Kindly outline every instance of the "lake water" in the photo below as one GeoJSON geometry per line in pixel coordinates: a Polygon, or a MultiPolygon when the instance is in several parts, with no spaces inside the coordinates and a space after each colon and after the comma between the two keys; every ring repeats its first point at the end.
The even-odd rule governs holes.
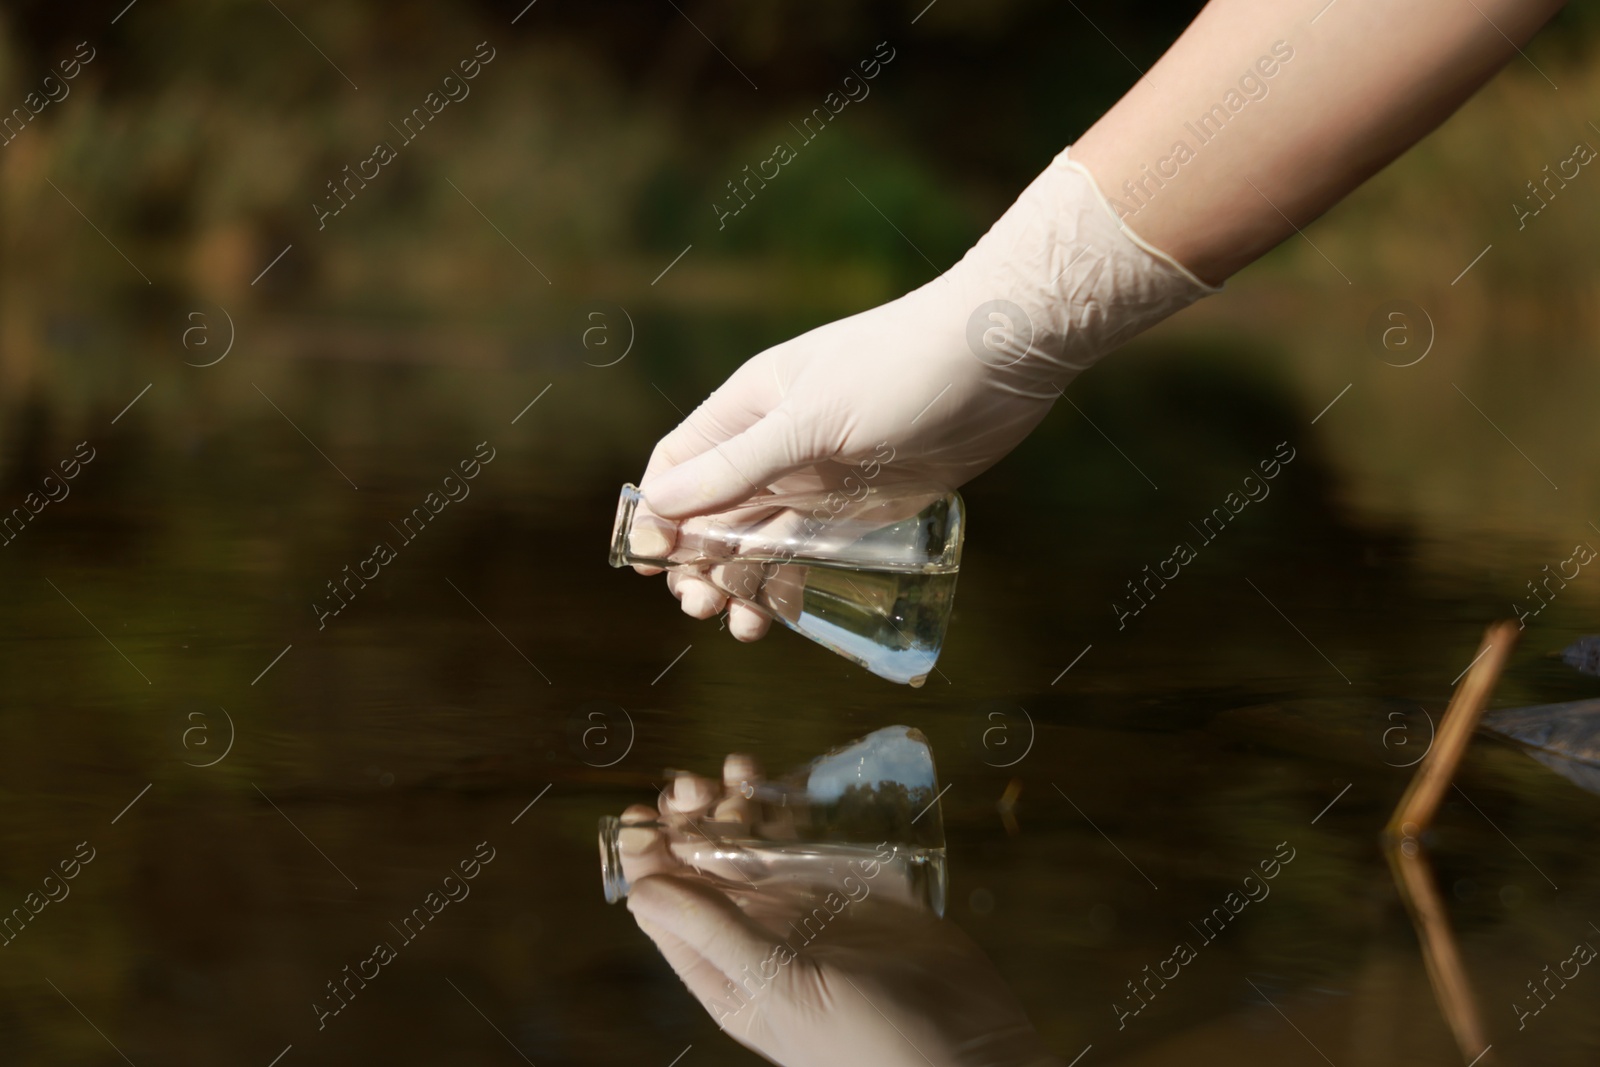
{"type": "MultiPolygon", "coordinates": [[[[261,1063],[440,1062],[634,1065],[756,1063],[714,1027],[622,908],[604,904],[594,843],[598,817],[653,798],[669,767],[714,773],[731,750],[786,768],[886,724],[924,730],[939,761],[951,878],[948,915],[982,945],[1061,1058],[1085,1064],[1460,1063],[1377,837],[1482,633],[1561,543],[1585,536],[1505,495],[1485,498],[1485,525],[1442,538],[1429,519],[1355,506],[1363,485],[1336,444],[1372,413],[1355,391],[1312,427],[1328,389],[1214,387],[1209,395],[1153,391],[1135,370],[1091,376],[1066,406],[1009,462],[968,489],[970,532],[946,652],[922,689],[889,684],[789,632],[748,647],[679,613],[659,582],[606,566],[616,489],[715,377],[676,371],[669,341],[613,369],[584,368],[576,338],[489,338],[482,366],[393,358],[380,334],[366,355],[336,335],[258,315],[227,362],[194,370],[163,323],[134,358],[67,350],[96,384],[23,388],[7,422],[7,508],[88,440],[95,457],[3,549],[0,903],[9,911],[77,861],[75,876],[0,949],[0,1061],[19,1063],[112,1063],[261,1063]],[[1261,498],[1220,525],[1193,529],[1284,440],[1295,450],[1261,498]],[[1226,928],[1197,929],[1261,862],[1293,855],[1226,928]],[[1134,1015],[1129,986],[1183,940],[1196,956],[1134,1015]],[[1178,541],[1196,550],[1175,578],[1130,592],[1178,541]],[[377,971],[337,1000],[328,984],[377,971]]],[[[1600,922],[1600,870],[1591,841],[1600,801],[1505,745],[1478,738],[1426,844],[1472,988],[1500,1063],[1592,1064],[1600,1043],[1587,970],[1519,1031],[1514,1004],[1600,922]]],[[[1497,706],[1578,699],[1600,687],[1548,655],[1595,626],[1596,596],[1579,581],[1529,626],[1494,699],[1497,706]]],[[[1419,486],[1460,457],[1416,457],[1419,486]]],[[[1207,356],[1150,351],[1132,369],[1207,356]]]]}

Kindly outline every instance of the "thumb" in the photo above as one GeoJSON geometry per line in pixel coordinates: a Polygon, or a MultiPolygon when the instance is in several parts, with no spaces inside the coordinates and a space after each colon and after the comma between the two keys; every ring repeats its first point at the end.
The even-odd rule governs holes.
{"type": "Polygon", "coordinates": [[[627,906],[641,925],[648,924],[670,935],[731,980],[746,970],[755,971],[771,956],[778,942],[719,891],[687,880],[664,875],[654,875],[641,880],[631,887],[627,906]]]}
{"type": "Polygon", "coordinates": [[[824,458],[807,454],[801,447],[792,415],[779,407],[743,431],[708,450],[646,480],[641,490],[653,512],[665,518],[676,519],[719,511],[750,498],[781,477],[824,458]]]}

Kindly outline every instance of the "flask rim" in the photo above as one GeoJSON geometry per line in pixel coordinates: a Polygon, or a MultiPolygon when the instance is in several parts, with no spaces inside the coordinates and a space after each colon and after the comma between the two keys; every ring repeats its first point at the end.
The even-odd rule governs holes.
{"type": "Polygon", "coordinates": [[[615,904],[626,898],[631,888],[623,872],[620,850],[620,833],[623,825],[617,816],[607,815],[599,820],[599,846],[601,861],[601,873],[605,898],[608,904],[615,904]]]}
{"type": "Polygon", "coordinates": [[[642,495],[637,487],[631,483],[625,483],[621,490],[610,544],[609,561],[612,568],[622,568],[630,565],[634,562],[630,557],[628,551],[628,536],[642,495]]]}

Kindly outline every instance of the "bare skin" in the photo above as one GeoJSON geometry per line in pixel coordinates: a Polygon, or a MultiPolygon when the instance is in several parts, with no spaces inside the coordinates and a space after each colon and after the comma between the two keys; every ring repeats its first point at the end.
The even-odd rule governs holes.
{"type": "MultiPolygon", "coordinates": [[[[1112,202],[1124,228],[1212,285],[1219,283],[1301,229],[1445,120],[1508,61],[1564,5],[1561,0],[1330,0],[1319,10],[1320,0],[1212,0],[1157,64],[1070,149],[1070,161],[1088,172],[1112,202]]],[[[909,446],[906,439],[973,442],[1002,424],[971,426],[940,410],[900,425],[880,411],[883,394],[938,390],[950,380],[935,359],[915,358],[950,342],[896,316],[907,298],[820,328],[757,355],[657,447],[641,487],[651,501],[674,495],[659,488],[695,460],[712,449],[738,470],[794,473],[807,465],[773,461],[771,442],[791,444],[811,468],[861,459],[834,445],[847,428],[871,421],[881,439],[897,441],[898,462],[909,468],[944,452],[909,446]],[[875,371],[892,378],[895,388],[867,388],[865,375],[875,371]],[[829,352],[848,349],[875,355],[832,364],[829,352]],[[812,365],[821,367],[798,392],[791,381],[812,365]]],[[[687,614],[705,619],[728,607],[728,629],[739,640],[758,640],[771,619],[691,571],[672,571],[667,581],[687,614]]],[[[1016,443],[1011,441],[963,458],[965,471],[986,469],[1016,443]]],[[[1045,412],[1008,413],[1020,439],[1045,412]]],[[[676,505],[676,516],[714,512],[721,500],[676,505]]],[[[747,481],[752,492],[774,481],[765,476],[747,481]]],[[[924,323],[937,319],[937,305],[918,313],[924,323]]]]}
{"type": "Polygon", "coordinates": [[[1270,0],[1212,0],[1157,64],[1073,145],[1072,158],[1091,170],[1109,198],[1123,197],[1124,183],[1144,180],[1150,196],[1124,223],[1207,281],[1219,284],[1309,223],[1443,122],[1507,62],[1563,6],[1565,0],[1428,0],[1402,4],[1387,0],[1338,0],[1318,16],[1316,5],[1270,0]],[[1178,174],[1158,189],[1141,170],[1171,156],[1175,142],[1198,140],[1185,126],[1219,102],[1249,69],[1267,86],[1267,95],[1249,102],[1186,163],[1166,166],[1178,174]],[[1293,57],[1267,79],[1254,64],[1279,40],[1293,49],[1293,57]]]}

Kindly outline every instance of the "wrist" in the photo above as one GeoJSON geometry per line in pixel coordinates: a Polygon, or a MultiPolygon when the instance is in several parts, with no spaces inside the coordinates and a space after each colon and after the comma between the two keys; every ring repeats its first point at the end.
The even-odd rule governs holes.
{"type": "Polygon", "coordinates": [[[1070,159],[1068,149],[1055,158],[949,273],[974,309],[967,336],[980,360],[1005,373],[1013,385],[1035,390],[1047,384],[1059,392],[1077,374],[1143,330],[1220,288],[1208,285],[1172,257],[1124,227],[1087,169],[1070,159]]]}

